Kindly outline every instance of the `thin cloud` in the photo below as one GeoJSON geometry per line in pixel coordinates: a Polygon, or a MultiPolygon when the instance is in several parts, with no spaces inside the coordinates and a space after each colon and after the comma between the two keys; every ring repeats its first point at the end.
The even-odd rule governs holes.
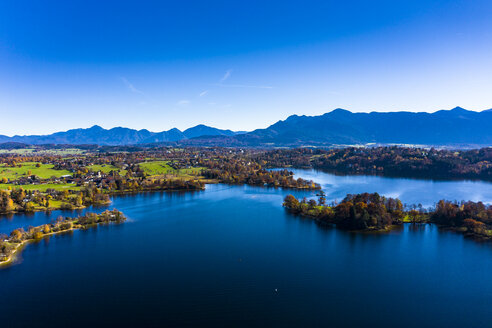
{"type": "Polygon", "coordinates": [[[210,91],[206,90],[202,92],[198,95],[201,97],[202,97],[208,94],[208,92],[210,91]]]}
{"type": "Polygon", "coordinates": [[[220,80],[221,83],[225,81],[231,76],[232,70],[233,69],[230,69],[226,71],[224,75],[220,80]]]}
{"type": "Polygon", "coordinates": [[[233,84],[224,84],[219,83],[215,84],[211,84],[214,86],[226,87],[241,88],[252,88],[269,89],[273,89],[273,87],[272,86],[258,85],[251,85],[233,84]]]}
{"type": "Polygon", "coordinates": [[[188,106],[191,102],[188,100],[181,100],[177,102],[177,105],[183,107],[188,106]]]}
{"type": "Polygon", "coordinates": [[[224,76],[220,79],[219,83],[211,84],[213,86],[227,87],[240,88],[252,88],[267,89],[271,89],[274,87],[263,85],[253,85],[233,84],[226,84],[222,83],[229,79],[232,73],[232,69],[230,69],[225,72],[224,76]]]}
{"type": "Polygon", "coordinates": [[[121,77],[121,79],[122,81],[131,92],[136,93],[143,95],[145,94],[140,90],[135,87],[134,86],[131,82],[128,81],[125,77],[121,77]]]}

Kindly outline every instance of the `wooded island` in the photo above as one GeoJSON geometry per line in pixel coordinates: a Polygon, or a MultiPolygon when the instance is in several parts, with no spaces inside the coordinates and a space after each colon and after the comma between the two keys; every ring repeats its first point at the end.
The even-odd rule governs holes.
{"type": "Polygon", "coordinates": [[[399,199],[387,198],[376,193],[348,194],[340,203],[327,205],[323,192],[317,201],[304,199],[300,200],[291,195],[285,197],[283,205],[291,212],[302,216],[314,218],[320,222],[334,224],[341,229],[360,231],[375,231],[388,230],[393,226],[405,223],[435,223],[467,234],[477,238],[484,239],[492,238],[492,205],[486,205],[481,202],[475,202],[469,201],[460,203],[440,200],[434,209],[428,210],[414,206],[410,208],[405,208],[399,199]]]}

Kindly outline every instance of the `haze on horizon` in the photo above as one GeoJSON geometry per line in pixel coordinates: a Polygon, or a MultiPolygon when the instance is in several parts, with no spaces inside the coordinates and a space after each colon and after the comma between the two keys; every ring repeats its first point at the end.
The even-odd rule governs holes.
{"type": "Polygon", "coordinates": [[[160,132],[175,127],[183,130],[201,123],[223,129],[248,130],[265,127],[290,115],[319,115],[337,108],[344,108],[353,112],[388,111],[435,111],[459,106],[476,111],[492,108],[492,1],[427,1],[308,1],[303,2],[255,1],[236,3],[221,1],[198,2],[124,1],[45,1],[0,2],[0,91],[1,135],[45,134],[98,124],[106,128],[119,126],[160,132]]]}

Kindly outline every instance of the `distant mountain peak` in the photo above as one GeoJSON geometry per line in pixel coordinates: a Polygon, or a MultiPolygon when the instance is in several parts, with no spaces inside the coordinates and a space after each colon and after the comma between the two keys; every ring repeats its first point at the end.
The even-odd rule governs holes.
{"type": "Polygon", "coordinates": [[[189,128],[184,131],[183,130],[184,135],[188,138],[195,138],[205,136],[232,136],[236,134],[236,133],[230,130],[223,130],[205,125],[204,124],[200,124],[193,127],[189,128]]]}
{"type": "Polygon", "coordinates": [[[341,108],[337,108],[332,111],[328,113],[330,114],[352,114],[352,112],[348,110],[341,108]]]}
{"type": "Polygon", "coordinates": [[[449,111],[456,112],[465,112],[469,111],[459,106],[458,106],[454,108],[449,111]]]}
{"type": "MultiPolygon", "coordinates": [[[[295,118],[302,117],[296,114],[294,114],[289,116],[288,116],[286,120],[293,119],[297,119],[295,118]]],[[[277,121],[279,122],[283,121],[281,120],[277,121]]]]}

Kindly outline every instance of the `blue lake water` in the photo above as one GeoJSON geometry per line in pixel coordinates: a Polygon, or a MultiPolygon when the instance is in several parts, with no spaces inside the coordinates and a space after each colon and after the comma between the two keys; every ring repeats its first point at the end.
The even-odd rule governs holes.
{"type": "Polygon", "coordinates": [[[309,170],[292,169],[296,177],[301,177],[308,180],[312,180],[320,184],[326,195],[328,201],[338,200],[339,201],[343,199],[347,193],[377,192],[387,197],[400,198],[403,203],[416,205],[420,204],[426,208],[434,206],[436,202],[442,199],[453,201],[481,201],[488,204],[492,204],[492,183],[480,181],[460,180],[449,181],[399,178],[389,178],[377,176],[349,175],[344,176],[325,173],[321,171],[309,170]]]}
{"type": "MultiPolygon", "coordinates": [[[[491,325],[492,283],[492,243],[481,243],[466,239],[460,234],[441,230],[433,225],[406,225],[387,234],[351,233],[333,228],[320,226],[313,221],[292,216],[281,207],[282,199],[291,192],[299,197],[314,197],[316,193],[246,186],[208,185],[206,191],[190,193],[150,193],[115,197],[111,206],[123,211],[129,218],[129,222],[56,236],[25,247],[21,262],[0,271],[0,327],[46,326],[51,327],[109,327],[244,326],[421,327],[483,327],[491,325]]],[[[492,183],[462,181],[444,182],[359,176],[341,177],[319,172],[296,170],[297,175],[320,182],[331,200],[341,200],[346,193],[377,191],[386,196],[399,196],[403,202],[430,206],[442,198],[492,201],[492,183]]],[[[39,213],[0,218],[0,232],[8,232],[20,226],[39,225],[56,218],[61,212],[39,213]]]]}

